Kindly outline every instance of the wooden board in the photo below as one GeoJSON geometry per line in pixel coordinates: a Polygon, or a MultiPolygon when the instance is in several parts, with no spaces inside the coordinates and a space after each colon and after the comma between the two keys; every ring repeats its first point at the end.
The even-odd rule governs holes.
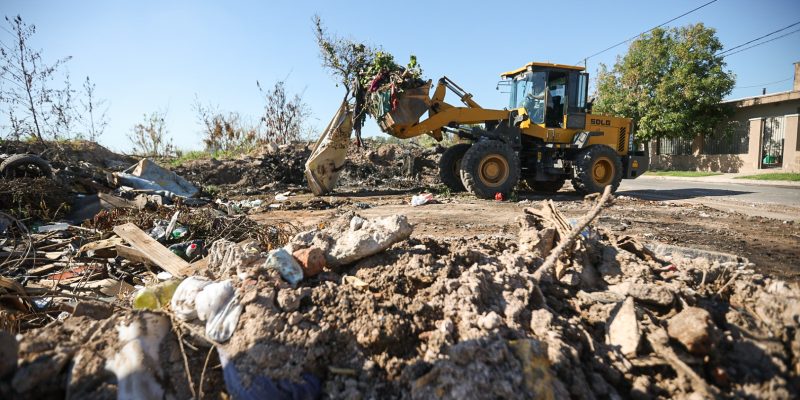
{"type": "Polygon", "coordinates": [[[126,245],[120,244],[115,247],[117,255],[130,261],[134,262],[145,263],[143,264],[153,265],[152,261],[145,256],[142,252],[126,245]]]}
{"type": "Polygon", "coordinates": [[[132,248],[136,249],[155,265],[160,267],[171,274],[176,277],[184,277],[190,264],[178,256],[152,238],[132,223],[127,223],[113,228],[114,232],[130,244],[132,248]]]}
{"type": "Polygon", "coordinates": [[[112,237],[112,238],[100,240],[88,243],[83,245],[79,250],[79,254],[84,254],[90,251],[96,252],[108,249],[113,249],[117,245],[124,243],[122,239],[118,237],[112,237]]]}

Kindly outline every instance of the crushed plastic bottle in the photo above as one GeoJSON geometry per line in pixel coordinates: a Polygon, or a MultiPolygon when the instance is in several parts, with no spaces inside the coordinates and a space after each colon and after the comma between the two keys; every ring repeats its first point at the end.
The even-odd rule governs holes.
{"type": "MultiPolygon", "coordinates": [[[[585,239],[592,240],[597,240],[598,236],[596,230],[590,227],[585,227],[580,233],[585,239]]],[[[573,218],[572,218],[568,220],[569,223],[572,228],[576,227],[578,224],[578,220],[573,218]]]]}
{"type": "Polygon", "coordinates": [[[56,231],[61,231],[65,230],[69,228],[69,224],[61,222],[62,223],[58,223],[47,225],[43,225],[36,228],[37,233],[42,233],[56,231]]]}
{"type": "Polygon", "coordinates": [[[176,289],[180,283],[180,280],[170,280],[155,285],[142,288],[134,294],[133,303],[133,307],[136,309],[140,309],[157,310],[169,303],[174,294],[176,289]]]}

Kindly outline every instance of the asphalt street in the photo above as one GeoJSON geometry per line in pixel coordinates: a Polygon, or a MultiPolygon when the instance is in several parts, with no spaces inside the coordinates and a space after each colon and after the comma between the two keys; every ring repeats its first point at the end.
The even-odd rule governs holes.
{"type": "Polygon", "coordinates": [[[617,192],[618,195],[625,195],[650,200],[698,203],[726,211],[742,212],[746,214],[786,220],[800,220],[800,185],[781,185],[778,181],[774,185],[719,182],[710,182],[685,178],[678,178],[666,179],[655,177],[644,176],[633,180],[623,180],[617,192]]]}

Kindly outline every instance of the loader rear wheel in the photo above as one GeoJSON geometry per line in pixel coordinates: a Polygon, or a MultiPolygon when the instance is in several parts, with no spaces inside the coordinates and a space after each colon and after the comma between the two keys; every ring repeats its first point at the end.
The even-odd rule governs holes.
{"type": "Polygon", "coordinates": [[[596,145],[583,150],[578,156],[575,162],[575,174],[572,180],[573,186],[578,193],[584,195],[591,193],[601,193],[605,187],[611,184],[613,193],[618,189],[622,176],[622,164],[619,155],[610,147],[603,145],[596,145]]]}
{"type": "Polygon", "coordinates": [[[525,181],[527,185],[532,191],[542,193],[556,193],[563,187],[566,180],[565,179],[561,179],[554,181],[536,181],[529,179],[525,181]]]}
{"type": "Polygon", "coordinates": [[[472,145],[464,155],[462,160],[460,173],[462,182],[467,190],[479,198],[488,199],[495,198],[497,192],[507,196],[516,186],[519,180],[520,170],[518,154],[505,143],[495,140],[486,140],[472,145]]]}
{"type": "Polygon", "coordinates": [[[462,160],[464,155],[472,144],[460,143],[447,148],[440,158],[439,163],[439,174],[441,182],[447,186],[453,192],[461,192],[466,191],[461,179],[460,171],[462,160]]]}

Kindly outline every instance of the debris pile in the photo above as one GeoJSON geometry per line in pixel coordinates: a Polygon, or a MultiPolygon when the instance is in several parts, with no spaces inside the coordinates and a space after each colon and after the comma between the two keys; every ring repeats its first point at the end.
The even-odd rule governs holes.
{"type": "MultiPolygon", "coordinates": [[[[73,249],[69,263],[49,279],[88,283],[109,271],[119,273],[119,281],[169,271],[171,276],[139,283],[149,306],[134,310],[135,290],[102,296],[65,292],[64,285],[39,290],[30,266],[15,269],[14,279],[3,278],[3,321],[18,337],[0,336],[17,361],[0,366],[0,398],[53,396],[111,398],[124,391],[134,397],[200,397],[224,391],[236,398],[470,398],[796,398],[800,393],[800,287],[752,272],[746,260],[672,246],[652,247],[590,224],[612,199],[604,195],[586,218],[570,222],[549,200],[526,210],[519,220],[519,237],[491,236],[445,240],[413,236],[413,228],[402,215],[371,219],[348,213],[290,237],[284,232],[265,242],[249,235],[227,235],[214,228],[207,230],[208,255],[189,264],[145,232],[156,223],[115,221],[112,237],[99,219],[95,238],[114,245],[94,244],[96,268],[87,263],[81,273],[74,268],[88,257],[73,249]],[[45,320],[35,330],[21,324],[29,314],[45,320]],[[53,307],[42,313],[42,300],[53,307]]],[[[58,231],[42,234],[25,233],[11,220],[15,249],[74,246],[75,238],[58,231]]],[[[179,223],[193,230],[190,220],[177,216],[164,233],[168,238],[179,223]]]]}

